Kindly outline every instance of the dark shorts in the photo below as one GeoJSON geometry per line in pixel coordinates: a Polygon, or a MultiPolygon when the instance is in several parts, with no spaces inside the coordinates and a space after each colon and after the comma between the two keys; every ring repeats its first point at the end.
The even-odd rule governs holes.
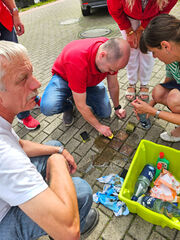
{"type": "Polygon", "coordinates": [[[180,84],[179,84],[174,80],[166,83],[159,84],[163,87],[169,89],[178,89],[180,92],[180,84]]]}

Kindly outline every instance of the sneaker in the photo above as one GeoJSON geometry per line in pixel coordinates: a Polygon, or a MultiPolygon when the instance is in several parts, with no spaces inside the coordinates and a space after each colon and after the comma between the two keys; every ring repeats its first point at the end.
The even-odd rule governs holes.
{"type": "Polygon", "coordinates": [[[40,127],[40,125],[39,121],[35,119],[30,115],[29,116],[23,119],[19,119],[18,117],[18,121],[24,125],[27,129],[32,130],[36,129],[40,127]]]}
{"type": "Polygon", "coordinates": [[[39,109],[40,107],[41,99],[41,97],[37,103],[36,101],[36,106],[35,104],[34,109],[39,109]]]}
{"type": "Polygon", "coordinates": [[[67,125],[67,127],[72,125],[74,121],[73,109],[74,108],[70,109],[63,113],[63,120],[66,127],[67,125]]]}
{"type": "Polygon", "coordinates": [[[97,209],[95,208],[91,208],[86,218],[84,228],[82,232],[81,233],[81,234],[83,237],[84,238],[88,237],[90,234],[95,228],[98,223],[99,219],[99,213],[97,209]]]}
{"type": "Polygon", "coordinates": [[[170,142],[179,142],[180,141],[180,137],[176,137],[171,135],[172,134],[168,134],[168,132],[164,132],[160,134],[160,138],[165,141],[170,142]]]}

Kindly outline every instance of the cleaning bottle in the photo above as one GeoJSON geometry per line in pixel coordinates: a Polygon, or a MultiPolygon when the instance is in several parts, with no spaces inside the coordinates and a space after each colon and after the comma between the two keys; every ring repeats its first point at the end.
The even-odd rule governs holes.
{"type": "Polygon", "coordinates": [[[135,185],[135,188],[133,196],[131,199],[131,200],[136,201],[137,201],[137,200],[141,195],[146,193],[148,189],[148,188],[150,185],[152,180],[153,180],[155,173],[155,169],[152,165],[148,164],[146,164],[139,176],[137,181],[135,185]]]}

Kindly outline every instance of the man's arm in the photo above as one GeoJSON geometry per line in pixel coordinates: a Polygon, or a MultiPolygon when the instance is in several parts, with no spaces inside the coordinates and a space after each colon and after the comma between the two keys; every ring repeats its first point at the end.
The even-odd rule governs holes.
{"type": "MultiPolygon", "coordinates": [[[[24,151],[27,155],[28,157],[32,157],[46,155],[51,155],[59,152],[59,148],[58,146],[54,146],[46,145],[41,144],[26,140],[24,140],[20,139],[19,142],[24,151]]],[[[70,170],[71,169],[70,173],[75,173],[77,168],[77,166],[72,155],[65,149],[64,149],[62,153],[63,156],[67,161],[70,166],[70,170]]]]}
{"type": "Polygon", "coordinates": [[[68,171],[67,163],[65,159],[62,155],[58,154],[54,154],[49,157],[47,164],[47,172],[46,176],[49,183],[49,188],[39,194],[35,197],[19,206],[27,215],[49,234],[53,238],[56,240],[78,240],[80,237],[80,224],[78,206],[76,193],[74,185],[68,171]]]}
{"type": "Polygon", "coordinates": [[[99,132],[103,135],[107,137],[112,135],[112,133],[109,127],[105,125],[102,125],[94,115],[87,104],[86,103],[86,93],[79,93],[71,92],[73,93],[73,97],[77,108],[82,115],[85,120],[91,125],[99,132]]]}
{"type": "Polygon", "coordinates": [[[13,21],[16,31],[17,35],[19,36],[23,34],[24,32],[24,26],[21,21],[19,16],[19,12],[16,10],[14,11],[12,10],[16,8],[16,4],[14,0],[2,0],[2,1],[6,6],[8,8],[12,15],[13,21]]]}
{"type": "MultiPolygon", "coordinates": [[[[119,84],[117,78],[117,74],[115,75],[108,75],[107,77],[108,89],[112,100],[115,108],[116,107],[119,105],[119,84]]],[[[126,116],[126,112],[125,110],[121,108],[122,109],[117,109],[115,112],[116,114],[120,119],[125,117],[126,116]]]]}

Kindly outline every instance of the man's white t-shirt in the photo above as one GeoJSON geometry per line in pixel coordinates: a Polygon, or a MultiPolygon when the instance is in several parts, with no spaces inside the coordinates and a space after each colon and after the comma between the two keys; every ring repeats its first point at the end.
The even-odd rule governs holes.
{"type": "Polygon", "coordinates": [[[31,162],[19,143],[19,138],[12,128],[11,124],[7,121],[0,116],[0,222],[9,210],[11,206],[17,206],[31,199],[46,189],[48,186],[36,168],[31,162]]]}

